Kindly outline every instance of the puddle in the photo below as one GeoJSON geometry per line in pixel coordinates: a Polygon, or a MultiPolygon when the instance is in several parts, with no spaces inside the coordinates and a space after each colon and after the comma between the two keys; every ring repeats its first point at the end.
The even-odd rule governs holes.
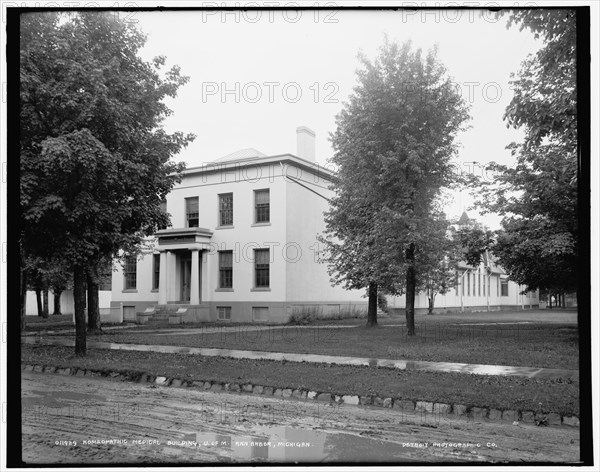
{"type": "Polygon", "coordinates": [[[333,433],[282,426],[255,426],[252,433],[247,435],[218,432],[203,432],[194,434],[199,447],[212,449],[220,455],[230,457],[233,461],[246,462],[254,461],[259,462],[310,463],[326,462],[382,462],[417,461],[423,459],[423,449],[403,447],[401,443],[380,440],[344,433],[333,433]]]}
{"type": "Polygon", "coordinates": [[[48,392],[37,390],[29,390],[25,391],[22,391],[22,406],[41,405],[60,405],[66,403],[71,403],[75,402],[80,403],[89,403],[94,401],[103,402],[107,401],[107,397],[87,393],[85,394],[69,391],[56,391],[48,392]]]}

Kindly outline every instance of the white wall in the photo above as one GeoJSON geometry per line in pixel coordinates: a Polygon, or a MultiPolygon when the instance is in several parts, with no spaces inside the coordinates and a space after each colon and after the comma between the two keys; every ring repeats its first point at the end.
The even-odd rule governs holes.
{"type": "MultiPolygon", "coordinates": [[[[288,244],[287,289],[287,301],[292,302],[335,302],[340,303],[349,302],[362,304],[366,303],[366,299],[362,297],[364,290],[346,290],[340,286],[332,286],[326,264],[318,262],[318,250],[322,248],[322,244],[318,242],[317,236],[325,230],[324,212],[329,209],[328,201],[292,180],[287,180],[287,223],[286,240],[288,244]]],[[[327,198],[331,198],[334,193],[327,188],[329,182],[322,177],[304,170],[296,169],[295,173],[289,172],[291,176],[299,178],[302,184],[327,198]]]]}
{"type": "MultiPolygon", "coordinates": [[[[61,314],[74,314],[74,306],[72,290],[67,290],[61,293],[61,314]]],[[[26,301],[26,315],[37,315],[37,304],[35,291],[28,291],[26,301]]],[[[106,308],[110,307],[112,296],[112,291],[99,291],[99,308],[106,308]]],[[[54,310],[54,297],[52,292],[49,292],[48,302],[49,308],[49,313],[52,314],[54,310]]]]}
{"type": "MultiPolygon", "coordinates": [[[[479,290],[479,278],[477,273],[475,273],[476,283],[473,291],[473,274],[471,274],[470,281],[470,293],[466,285],[467,279],[466,275],[462,280],[465,284],[461,304],[461,294],[464,286],[453,287],[448,293],[435,295],[435,308],[459,308],[463,306],[467,309],[471,308],[478,309],[482,307],[487,307],[488,301],[488,290],[486,285],[485,296],[483,289],[483,281],[482,285],[481,296],[479,290]]],[[[500,278],[500,274],[492,274],[490,278],[490,284],[489,303],[490,307],[519,306],[523,304],[526,309],[530,305],[538,305],[538,292],[534,291],[520,296],[521,287],[513,281],[508,280],[508,296],[502,296],[499,284],[500,278]]],[[[405,295],[401,296],[388,296],[388,306],[394,308],[405,308],[405,295]]],[[[422,309],[428,308],[429,304],[426,293],[422,292],[415,296],[415,308],[422,309]]],[[[481,280],[484,280],[483,269],[481,272],[481,280]]]]}

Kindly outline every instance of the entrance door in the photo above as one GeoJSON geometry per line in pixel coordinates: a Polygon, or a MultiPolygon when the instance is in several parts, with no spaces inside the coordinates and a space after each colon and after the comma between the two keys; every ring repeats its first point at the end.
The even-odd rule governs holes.
{"type": "Polygon", "coordinates": [[[190,293],[191,271],[191,259],[182,259],[182,271],[181,278],[182,282],[181,287],[181,300],[184,302],[190,302],[190,293]]]}

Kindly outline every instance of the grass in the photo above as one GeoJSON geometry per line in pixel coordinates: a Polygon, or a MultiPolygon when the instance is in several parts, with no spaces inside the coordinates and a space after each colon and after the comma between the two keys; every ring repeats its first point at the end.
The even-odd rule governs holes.
{"type": "Polygon", "coordinates": [[[209,331],[190,334],[169,334],[134,332],[123,330],[109,332],[89,339],[119,343],[167,345],[280,352],[302,353],[395,359],[506,365],[553,368],[578,369],[578,334],[576,326],[565,324],[535,324],[474,325],[464,326],[454,324],[422,323],[417,325],[417,336],[408,337],[404,326],[380,326],[374,329],[362,326],[331,328],[284,326],[268,327],[263,330],[253,330],[246,326],[238,326],[215,333],[209,331]]]}
{"type": "Polygon", "coordinates": [[[542,411],[543,413],[556,412],[563,415],[579,415],[579,382],[569,379],[534,379],[515,377],[485,376],[449,373],[406,371],[369,367],[336,366],[317,364],[228,359],[179,354],[165,354],[150,352],[130,352],[107,350],[91,350],[85,358],[74,357],[73,348],[22,345],[21,363],[131,373],[145,372],[153,375],[190,380],[216,381],[242,384],[246,383],[283,388],[296,388],[336,394],[373,395],[411,400],[418,400],[502,409],[542,411]]]}

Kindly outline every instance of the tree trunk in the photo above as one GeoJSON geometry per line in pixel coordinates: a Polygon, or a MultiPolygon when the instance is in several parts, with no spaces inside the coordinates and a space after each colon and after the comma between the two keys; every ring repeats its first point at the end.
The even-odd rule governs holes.
{"type": "Polygon", "coordinates": [[[549,304],[548,302],[549,306],[549,309],[552,309],[553,308],[552,303],[552,297],[550,294],[548,297],[549,304]]]}
{"type": "Polygon", "coordinates": [[[99,296],[97,279],[95,276],[95,270],[91,269],[87,276],[87,288],[88,300],[87,298],[88,306],[88,333],[93,334],[97,334],[101,332],[101,327],[99,309],[99,296]]]}
{"type": "Polygon", "coordinates": [[[35,288],[36,295],[37,309],[37,313],[39,317],[43,317],[43,311],[42,296],[41,289],[35,288]]]}
{"type": "Polygon", "coordinates": [[[415,246],[413,242],[407,251],[407,256],[408,266],[406,274],[406,314],[407,336],[415,336],[415,328],[414,317],[415,313],[414,309],[415,297],[416,279],[414,265],[414,260],[415,246]]]}
{"type": "Polygon", "coordinates": [[[53,315],[61,315],[61,297],[62,291],[57,290],[53,292],[53,296],[54,304],[53,315]]]}
{"type": "Polygon", "coordinates": [[[22,266],[20,274],[20,304],[21,302],[20,311],[20,321],[21,331],[24,331],[26,327],[26,310],[27,288],[27,273],[26,271],[22,266]]]}
{"type": "Polygon", "coordinates": [[[369,297],[368,302],[368,314],[366,327],[370,327],[377,326],[377,300],[378,302],[377,293],[377,284],[373,283],[369,283],[368,292],[369,297]]]}
{"type": "Polygon", "coordinates": [[[78,265],[74,267],[73,289],[76,332],[75,347],[75,354],[78,356],[84,356],[87,354],[86,343],[86,333],[85,310],[86,299],[85,282],[85,269],[81,266],[78,265]]]}
{"type": "Polygon", "coordinates": [[[48,319],[49,315],[49,293],[47,288],[44,288],[43,293],[42,291],[43,297],[43,317],[48,319]]]}
{"type": "Polygon", "coordinates": [[[429,303],[428,310],[428,314],[431,315],[433,314],[435,298],[435,293],[431,292],[429,295],[428,299],[429,303]]]}

